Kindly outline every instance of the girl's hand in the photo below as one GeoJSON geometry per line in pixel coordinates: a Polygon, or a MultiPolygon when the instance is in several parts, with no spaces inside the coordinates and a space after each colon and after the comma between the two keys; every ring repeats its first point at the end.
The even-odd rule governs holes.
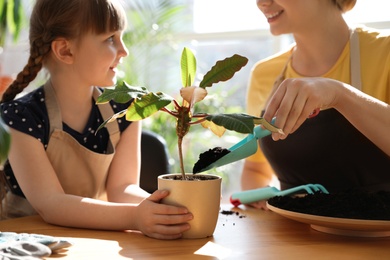
{"type": "Polygon", "coordinates": [[[136,226],[137,229],[147,236],[159,239],[176,239],[181,237],[183,232],[189,230],[190,226],[187,222],[193,219],[193,215],[185,208],[162,204],[158,204],[160,200],[167,196],[169,192],[165,190],[157,190],[150,196],[139,204],[137,208],[137,215],[135,216],[136,226]]]}
{"type": "Polygon", "coordinates": [[[265,119],[269,121],[276,116],[276,120],[275,125],[283,130],[285,136],[274,132],[271,137],[275,140],[284,139],[290,134],[297,130],[306,119],[315,111],[319,109],[327,109],[335,106],[338,100],[339,90],[343,88],[343,83],[335,80],[324,78],[291,78],[283,81],[275,92],[268,103],[264,116],[265,119]]]}

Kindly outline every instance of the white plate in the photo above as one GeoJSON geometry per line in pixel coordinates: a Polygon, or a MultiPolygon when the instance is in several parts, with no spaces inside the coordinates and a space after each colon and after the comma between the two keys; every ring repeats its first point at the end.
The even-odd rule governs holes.
{"type": "Polygon", "coordinates": [[[390,236],[390,221],[374,220],[365,220],[357,219],[339,218],[329,217],[307,214],[281,209],[271,205],[267,203],[268,208],[276,213],[281,215],[287,218],[300,222],[308,224],[314,229],[318,231],[333,234],[350,236],[369,237],[385,237],[390,236]]]}

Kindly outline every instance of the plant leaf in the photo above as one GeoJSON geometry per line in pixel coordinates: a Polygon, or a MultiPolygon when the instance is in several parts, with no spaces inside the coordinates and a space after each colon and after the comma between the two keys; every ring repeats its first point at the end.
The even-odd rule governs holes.
{"type": "Polygon", "coordinates": [[[262,125],[271,132],[277,132],[283,134],[283,131],[265,120],[264,118],[259,117],[251,116],[247,114],[239,113],[234,113],[232,114],[225,114],[209,115],[204,119],[211,121],[220,126],[222,126],[229,130],[235,131],[241,133],[253,133],[255,125],[262,125]]]}
{"type": "Polygon", "coordinates": [[[248,60],[247,58],[236,54],[221,61],[217,61],[215,65],[211,69],[209,72],[208,71],[201,82],[200,81],[199,87],[205,88],[210,87],[215,83],[222,81],[226,81],[232,78],[237,71],[238,71],[247,64],[248,60]]]}
{"type": "Polygon", "coordinates": [[[101,129],[107,125],[107,124],[112,122],[119,118],[123,117],[126,114],[127,110],[126,108],[125,110],[123,110],[115,114],[106,120],[100,125],[95,133],[96,133],[101,129]]]}
{"type": "Polygon", "coordinates": [[[255,118],[254,121],[255,124],[260,124],[264,126],[265,128],[271,132],[277,132],[281,134],[284,134],[283,130],[276,127],[267,121],[263,118],[255,118]]]}
{"type": "Polygon", "coordinates": [[[16,27],[14,19],[14,1],[7,1],[6,4],[7,9],[6,12],[6,17],[7,27],[10,33],[13,34],[16,32],[16,27]]]}
{"type": "Polygon", "coordinates": [[[183,87],[192,86],[194,82],[196,71],[196,59],[194,55],[191,50],[185,47],[183,50],[181,58],[181,74],[183,87]]]}
{"type": "Polygon", "coordinates": [[[9,149],[10,151],[11,137],[9,131],[9,127],[4,123],[1,117],[0,118],[0,167],[6,160],[8,155],[9,149]]]}
{"type": "Polygon", "coordinates": [[[18,39],[22,28],[23,22],[23,8],[22,1],[20,0],[14,0],[13,17],[14,23],[14,27],[13,38],[14,42],[17,42],[18,39]]]}
{"type": "Polygon", "coordinates": [[[134,99],[134,100],[128,108],[126,114],[126,120],[131,121],[136,121],[144,119],[152,115],[157,112],[162,108],[168,105],[172,102],[173,98],[172,97],[161,92],[155,93],[151,92],[146,95],[134,99]]]}
{"type": "Polygon", "coordinates": [[[216,124],[211,121],[206,121],[208,120],[204,121],[201,124],[203,127],[208,129],[212,131],[213,133],[219,137],[223,136],[226,130],[226,128],[222,126],[220,126],[216,124]]]}
{"type": "Polygon", "coordinates": [[[233,114],[226,114],[210,115],[205,118],[207,120],[211,121],[216,124],[220,126],[222,126],[229,130],[235,131],[241,133],[253,133],[254,125],[255,127],[254,121],[255,117],[245,114],[241,114],[235,113],[233,114]]]}
{"type": "Polygon", "coordinates": [[[193,86],[189,86],[191,87],[186,87],[181,89],[180,92],[181,97],[190,104],[191,107],[196,103],[203,100],[207,95],[208,94],[206,89],[193,86]]]}
{"type": "Polygon", "coordinates": [[[125,81],[121,81],[123,82],[117,84],[114,89],[110,89],[108,88],[104,89],[104,91],[98,98],[96,102],[96,103],[101,104],[109,102],[111,100],[113,100],[118,103],[126,103],[130,101],[131,99],[140,97],[149,93],[149,91],[144,87],[136,87],[128,85],[125,81]]]}

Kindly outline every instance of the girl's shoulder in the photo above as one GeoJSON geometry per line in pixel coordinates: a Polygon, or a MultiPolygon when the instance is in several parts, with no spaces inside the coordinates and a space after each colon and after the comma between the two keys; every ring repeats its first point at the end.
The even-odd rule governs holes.
{"type": "Polygon", "coordinates": [[[46,107],[45,104],[44,92],[42,86],[14,100],[7,102],[1,104],[1,114],[3,119],[8,126],[12,128],[22,132],[30,135],[38,139],[44,143],[45,129],[48,129],[49,125],[46,107]]]}

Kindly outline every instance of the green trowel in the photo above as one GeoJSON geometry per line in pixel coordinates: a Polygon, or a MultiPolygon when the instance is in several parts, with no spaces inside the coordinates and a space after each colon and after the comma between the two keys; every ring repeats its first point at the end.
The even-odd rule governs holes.
{"type": "MultiPolygon", "coordinates": [[[[270,125],[271,127],[266,126],[269,124],[263,126],[259,125],[254,128],[253,134],[250,134],[242,140],[228,149],[230,152],[223,156],[217,160],[210,164],[205,166],[204,168],[198,169],[193,174],[202,172],[228,164],[238,161],[256,153],[258,146],[258,139],[262,138],[271,134],[271,131],[274,132],[284,133],[279,129],[270,125]],[[267,129],[262,127],[266,127],[269,129],[267,129]]],[[[276,118],[272,118],[271,124],[274,124],[276,118]]]]}

